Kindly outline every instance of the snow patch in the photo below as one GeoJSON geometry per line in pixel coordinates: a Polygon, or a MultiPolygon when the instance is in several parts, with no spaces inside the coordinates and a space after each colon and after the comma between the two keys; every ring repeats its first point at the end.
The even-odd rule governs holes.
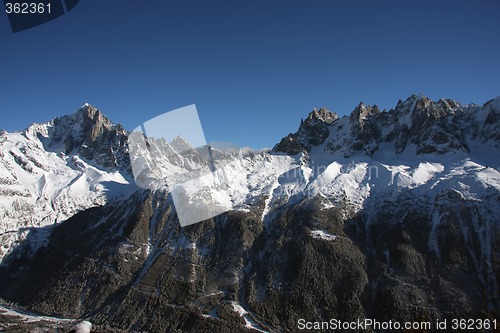
{"type": "Polygon", "coordinates": [[[0,304],[0,314],[17,317],[22,321],[28,323],[43,321],[52,322],[69,322],[74,321],[74,319],[62,318],[39,315],[35,313],[23,310],[0,304]]]}
{"type": "Polygon", "coordinates": [[[444,171],[444,167],[443,165],[439,163],[435,163],[423,162],[424,163],[419,163],[418,168],[414,170],[413,175],[413,179],[416,185],[419,185],[424,184],[428,181],[433,178],[436,173],[442,172],[444,171]]]}
{"type": "Polygon", "coordinates": [[[337,235],[333,235],[323,230],[311,230],[310,233],[312,237],[316,239],[320,239],[330,241],[332,241],[338,238],[338,236],[337,235]]]}
{"type": "Polygon", "coordinates": [[[92,328],[92,324],[88,321],[83,321],[74,327],[75,333],[90,333],[92,328]]]}
{"type": "Polygon", "coordinates": [[[237,312],[245,321],[245,327],[252,329],[259,332],[269,333],[269,332],[262,329],[255,321],[250,315],[248,311],[247,311],[239,304],[235,302],[232,302],[231,304],[235,312],[237,312]]]}

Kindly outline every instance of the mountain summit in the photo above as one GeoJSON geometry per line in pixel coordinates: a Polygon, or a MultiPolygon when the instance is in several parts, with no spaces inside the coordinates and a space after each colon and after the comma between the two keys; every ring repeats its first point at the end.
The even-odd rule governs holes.
{"type": "MultiPolygon", "coordinates": [[[[127,133],[88,104],[73,114],[45,124],[32,125],[24,133],[1,133],[0,198],[2,261],[0,268],[0,296],[27,309],[49,315],[89,319],[99,331],[132,332],[301,332],[298,320],[303,317],[309,322],[353,322],[371,319],[380,322],[429,322],[457,318],[490,320],[499,314],[500,200],[500,97],[479,105],[464,105],[449,99],[433,101],[423,95],[412,95],[388,111],[360,103],[349,116],[340,117],[325,109],[313,110],[300,124],[297,132],[287,135],[269,152],[247,155],[225,167],[224,195],[234,209],[202,222],[181,229],[171,195],[165,191],[136,189],[129,171],[127,133]]],[[[178,157],[175,170],[188,173],[199,157],[188,149],[182,156],[166,144],[155,152],[178,157]]],[[[182,150],[187,147],[180,138],[172,144],[182,150]]]]}
{"type": "Polygon", "coordinates": [[[328,112],[328,116],[324,117],[316,110],[310,113],[306,121],[301,123],[298,131],[294,134],[290,134],[274,147],[274,151],[294,155],[301,151],[308,152],[314,147],[324,143],[329,151],[333,153],[339,152],[345,157],[353,156],[356,151],[362,151],[369,155],[375,153],[381,144],[391,144],[396,153],[401,153],[411,146],[416,148],[417,155],[432,154],[444,154],[448,152],[461,150],[466,152],[470,150],[468,141],[478,139],[477,142],[483,144],[489,143],[499,148],[500,143],[497,128],[488,124],[498,124],[498,115],[500,108],[494,107],[500,98],[487,102],[483,106],[471,105],[464,106],[450,99],[441,99],[436,102],[420,94],[408,97],[404,102],[400,100],[395,108],[388,111],[381,112],[377,106],[368,106],[361,102],[348,117],[339,118],[336,114],[328,112]],[[312,126],[313,119],[317,121],[312,126]]]}
{"type": "Polygon", "coordinates": [[[43,126],[40,131],[40,126],[34,125],[34,132],[41,140],[44,144],[47,150],[52,151],[64,152],[66,155],[72,153],[75,149],[77,154],[89,160],[94,160],[99,164],[105,167],[115,167],[113,168],[125,167],[128,163],[127,158],[126,139],[127,133],[121,125],[115,125],[97,109],[86,103],[74,113],[70,115],[57,118],[43,126]]]}

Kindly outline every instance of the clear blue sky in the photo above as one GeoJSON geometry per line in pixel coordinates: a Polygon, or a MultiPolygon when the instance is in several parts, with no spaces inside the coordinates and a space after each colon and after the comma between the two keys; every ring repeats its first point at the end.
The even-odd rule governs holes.
{"type": "Polygon", "coordinates": [[[394,107],[398,100],[420,92],[433,99],[448,97],[464,103],[482,103],[500,94],[500,0],[439,1],[259,1],[82,0],[74,9],[62,17],[36,28],[12,34],[5,12],[0,13],[0,97],[1,127],[10,131],[22,129],[34,122],[41,122],[73,112],[86,101],[97,107],[113,121],[122,124],[129,130],[149,119],[167,111],[196,103],[208,141],[232,141],[241,146],[272,147],[281,137],[296,130],[301,120],[314,107],[326,107],[340,115],[349,114],[360,101],[386,108],[394,107]]]}

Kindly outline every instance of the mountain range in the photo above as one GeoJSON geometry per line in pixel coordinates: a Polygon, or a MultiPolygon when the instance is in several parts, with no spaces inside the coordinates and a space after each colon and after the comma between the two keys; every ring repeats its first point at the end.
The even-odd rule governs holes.
{"type": "MultiPolygon", "coordinates": [[[[388,111],[360,103],[349,116],[340,117],[326,109],[315,109],[300,121],[298,131],[288,134],[268,152],[246,153],[225,166],[226,190],[232,209],[215,217],[187,227],[180,226],[171,193],[164,189],[141,189],[134,181],[127,131],[87,103],[72,114],[41,124],[34,124],[21,132],[0,131],[0,295],[6,304],[48,316],[87,319],[101,332],[300,332],[299,321],[315,322],[371,320],[406,322],[428,322],[456,318],[495,319],[499,314],[500,234],[500,96],[481,105],[463,105],[450,99],[433,101],[422,95],[412,95],[388,111]]],[[[179,138],[156,151],[169,153],[168,160],[188,172],[204,158],[195,152],[181,156],[172,151],[181,143],[179,138]]],[[[10,316],[0,314],[0,324],[13,331],[20,325],[10,316]]],[[[51,332],[65,325],[57,320],[46,329],[51,332]]],[[[167,179],[176,175],[158,173],[167,179]]]]}

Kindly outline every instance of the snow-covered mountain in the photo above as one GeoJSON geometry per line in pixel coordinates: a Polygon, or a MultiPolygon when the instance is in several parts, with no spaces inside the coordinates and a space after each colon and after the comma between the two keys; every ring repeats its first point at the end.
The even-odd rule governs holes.
{"type": "Polygon", "coordinates": [[[488,215],[492,223],[499,219],[500,213],[495,202],[498,198],[500,161],[498,153],[500,146],[500,97],[489,101],[482,106],[472,105],[463,106],[453,100],[443,99],[435,102],[421,95],[412,95],[403,102],[399,101],[396,108],[382,113],[377,106],[366,106],[361,102],[350,115],[341,118],[325,109],[315,110],[301,124],[298,131],[285,137],[274,147],[274,151],[302,157],[300,172],[294,172],[301,180],[280,185],[279,192],[300,197],[321,195],[332,204],[351,203],[354,212],[378,210],[370,204],[397,199],[403,192],[410,199],[424,197],[431,201],[444,192],[455,191],[467,199],[485,203],[493,209],[488,215]]]}
{"type": "Polygon", "coordinates": [[[0,259],[6,254],[34,228],[50,225],[63,221],[80,211],[93,207],[102,205],[115,198],[120,197],[134,190],[128,158],[126,143],[126,131],[119,125],[114,125],[98,110],[87,104],[73,114],[59,118],[43,124],[33,124],[23,131],[11,133],[4,131],[0,133],[0,241],[0,259]]]}
{"type": "MultiPolygon", "coordinates": [[[[300,124],[298,131],[283,138],[272,151],[245,155],[223,164],[228,186],[224,192],[233,210],[193,226],[180,228],[171,196],[167,192],[137,189],[133,184],[126,132],[88,104],[73,114],[42,125],[33,125],[21,133],[3,133],[1,174],[2,226],[5,258],[0,273],[0,295],[48,315],[91,317],[93,321],[128,331],[251,331],[256,329],[275,332],[298,332],[298,317],[313,321],[372,319],[405,321],[450,318],[489,318],[499,312],[500,170],[500,97],[479,105],[462,105],[450,99],[433,100],[414,94],[387,112],[360,103],[349,116],[340,117],[326,109],[314,110],[300,124]],[[18,246],[7,242],[27,238],[18,246]],[[68,219],[52,228],[42,227],[68,219]]],[[[191,150],[178,137],[175,142],[150,142],[152,151],[170,156],[152,178],[173,177],[203,164],[203,156],[191,150]],[[183,156],[174,152],[178,146],[187,147],[183,156]]]]}

